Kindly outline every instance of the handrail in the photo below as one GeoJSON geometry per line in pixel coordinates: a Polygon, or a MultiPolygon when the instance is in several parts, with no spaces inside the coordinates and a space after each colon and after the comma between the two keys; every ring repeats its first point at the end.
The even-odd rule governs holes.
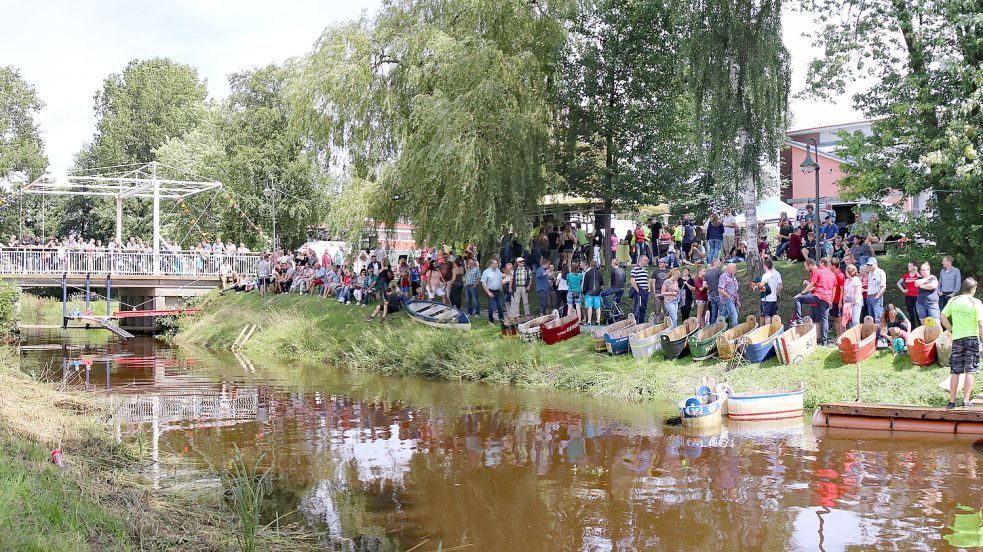
{"type": "Polygon", "coordinates": [[[58,275],[65,273],[76,274],[153,275],[178,276],[197,276],[220,275],[224,263],[228,263],[232,270],[242,275],[255,274],[260,253],[210,253],[186,251],[162,252],[156,255],[152,252],[118,252],[42,249],[0,248],[0,275],[8,274],[25,275],[37,274],[58,275]]]}

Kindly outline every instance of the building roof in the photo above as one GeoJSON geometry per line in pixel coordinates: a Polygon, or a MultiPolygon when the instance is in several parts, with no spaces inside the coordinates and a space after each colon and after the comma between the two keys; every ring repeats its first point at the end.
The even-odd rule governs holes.
{"type": "Polygon", "coordinates": [[[832,128],[858,126],[866,124],[870,124],[880,119],[878,118],[867,119],[858,121],[843,123],[831,124],[805,128],[788,130],[787,135],[794,135],[832,128]]]}

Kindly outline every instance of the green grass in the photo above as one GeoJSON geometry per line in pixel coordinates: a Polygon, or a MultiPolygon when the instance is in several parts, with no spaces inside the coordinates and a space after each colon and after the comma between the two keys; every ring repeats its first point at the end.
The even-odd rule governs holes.
{"type": "MultiPolygon", "coordinates": [[[[401,312],[385,323],[363,321],[370,307],[347,306],[309,296],[285,295],[273,297],[266,306],[255,293],[221,297],[213,296],[204,302],[202,315],[182,320],[177,342],[228,350],[245,324],[257,324],[261,327],[243,349],[249,355],[287,359],[299,357],[336,364],[351,370],[393,375],[407,375],[451,381],[477,381],[535,388],[575,390],[593,395],[629,399],[676,400],[688,393],[706,376],[728,382],[737,390],[761,390],[797,386],[801,381],[807,387],[807,405],[857,398],[856,365],[843,365],[835,348],[822,348],[801,364],[782,367],[774,359],[760,365],[743,365],[729,371],[719,361],[665,361],[660,355],[638,362],[629,356],[611,357],[594,353],[589,337],[582,336],[551,346],[500,338],[499,327],[477,319],[469,332],[430,329],[414,323],[401,312]]],[[[881,351],[861,365],[861,397],[864,401],[933,405],[943,405],[947,396],[936,386],[949,372],[938,366],[924,368],[913,365],[908,358],[881,351]]],[[[786,321],[791,310],[791,300],[805,276],[803,265],[779,263],[787,288],[780,312],[786,321]]],[[[899,272],[900,258],[882,260],[891,281],[899,272]]],[[[744,316],[757,306],[757,299],[744,290],[744,316]]]]}
{"type": "MultiPolygon", "coordinates": [[[[237,550],[243,532],[218,492],[173,494],[165,491],[153,491],[146,473],[146,452],[133,445],[115,443],[110,433],[108,404],[78,392],[60,390],[27,376],[15,366],[16,355],[7,347],[0,350],[0,438],[0,549],[33,551],[170,550],[194,551],[237,550]],[[55,467],[50,461],[51,450],[61,447],[65,467],[55,467]]],[[[317,550],[315,539],[290,527],[280,532],[254,527],[250,530],[257,550],[317,550]]]]}
{"type": "Polygon", "coordinates": [[[5,435],[0,438],[0,513],[0,534],[4,535],[3,548],[9,550],[113,550],[129,548],[129,534],[124,519],[88,496],[48,460],[50,451],[39,443],[10,435],[5,435]]]}

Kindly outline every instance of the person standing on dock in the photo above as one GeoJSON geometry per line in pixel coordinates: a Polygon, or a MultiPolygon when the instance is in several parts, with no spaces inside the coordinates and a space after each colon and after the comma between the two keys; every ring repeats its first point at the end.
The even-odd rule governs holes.
{"type": "Polygon", "coordinates": [[[952,331],[952,351],[950,363],[950,400],[946,407],[951,409],[955,407],[956,395],[959,388],[959,377],[964,374],[963,391],[963,406],[973,406],[970,396],[973,390],[975,374],[979,371],[980,361],[980,341],[983,337],[983,303],[974,297],[977,289],[977,281],[971,277],[964,280],[961,288],[962,294],[949,301],[941,313],[941,322],[944,327],[952,331]]]}

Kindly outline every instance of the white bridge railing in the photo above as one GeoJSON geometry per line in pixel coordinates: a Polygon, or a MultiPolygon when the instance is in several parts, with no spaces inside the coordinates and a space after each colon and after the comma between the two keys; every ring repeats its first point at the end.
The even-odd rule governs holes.
{"type": "Polygon", "coordinates": [[[44,275],[79,274],[148,275],[181,276],[203,276],[220,274],[223,264],[228,263],[234,271],[240,274],[255,274],[259,253],[207,253],[187,251],[173,252],[161,252],[158,256],[151,252],[123,252],[62,250],[33,248],[0,248],[0,275],[44,275]]]}
{"type": "Polygon", "coordinates": [[[151,395],[129,396],[115,403],[114,419],[124,423],[136,423],[157,421],[161,423],[173,423],[177,422],[256,419],[258,408],[258,395],[256,391],[243,390],[233,396],[225,393],[185,395],[151,395]]]}

